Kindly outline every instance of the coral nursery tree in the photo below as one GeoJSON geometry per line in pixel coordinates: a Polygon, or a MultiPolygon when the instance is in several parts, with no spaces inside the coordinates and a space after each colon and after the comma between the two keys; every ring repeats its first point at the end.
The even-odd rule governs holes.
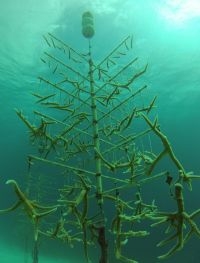
{"type": "Polygon", "coordinates": [[[192,179],[199,177],[187,172],[175,155],[167,138],[160,129],[158,119],[150,120],[154,108],[156,97],[150,99],[144,95],[147,88],[147,84],[142,84],[142,78],[147,69],[147,65],[138,66],[138,58],[133,55],[133,39],[130,35],[120,43],[99,63],[95,63],[92,53],[92,38],[94,34],[93,15],[89,12],[85,12],[82,17],[82,33],[88,42],[88,51],[84,54],[77,51],[49,32],[44,38],[48,47],[41,59],[48,69],[48,73],[44,76],[39,76],[40,85],[37,91],[32,94],[36,97],[37,108],[34,112],[35,118],[34,124],[26,118],[22,112],[17,110],[17,114],[29,129],[31,142],[37,150],[36,154],[28,155],[29,177],[27,193],[22,191],[16,181],[10,179],[7,183],[12,184],[18,197],[18,201],[10,208],[0,211],[5,213],[23,205],[28,215],[32,218],[34,225],[34,263],[38,262],[38,250],[37,241],[40,236],[62,240],[72,246],[77,242],[82,244],[86,262],[92,262],[89,246],[99,245],[99,256],[94,262],[107,263],[114,247],[115,258],[122,262],[137,262],[134,258],[134,251],[131,257],[121,251],[126,244],[149,235],[148,231],[142,229],[144,219],[148,219],[151,225],[166,224],[171,230],[171,234],[157,245],[171,244],[171,249],[158,258],[167,258],[183,247],[186,242],[194,233],[200,236],[200,231],[195,221],[196,217],[200,214],[200,209],[188,214],[184,207],[183,188],[185,184],[191,188],[192,179]],[[160,211],[153,200],[144,201],[141,192],[142,185],[160,177],[164,177],[169,185],[177,208],[175,211],[160,211]],[[164,156],[168,156],[176,171],[173,178],[169,172],[158,165],[164,156]],[[152,152],[151,137],[161,142],[160,152],[152,152]],[[47,195],[53,206],[41,206],[40,201],[44,202],[45,190],[47,195]],[[37,198],[37,202],[30,200],[30,194],[37,198]],[[43,172],[39,172],[34,167],[39,165],[43,172]],[[139,228],[134,229],[135,224],[139,224],[139,228]]]}

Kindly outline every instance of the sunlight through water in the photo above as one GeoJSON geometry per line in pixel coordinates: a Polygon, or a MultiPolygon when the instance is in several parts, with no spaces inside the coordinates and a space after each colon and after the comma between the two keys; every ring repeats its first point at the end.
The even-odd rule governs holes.
{"type": "Polygon", "coordinates": [[[200,1],[198,0],[167,0],[165,4],[162,3],[162,4],[159,9],[160,9],[160,12],[165,19],[175,25],[182,26],[188,22],[195,18],[200,17],[200,1]]]}

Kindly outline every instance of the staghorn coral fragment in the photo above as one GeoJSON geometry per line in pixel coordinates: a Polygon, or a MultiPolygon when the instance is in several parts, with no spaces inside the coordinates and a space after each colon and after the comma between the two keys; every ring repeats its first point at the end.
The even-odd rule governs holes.
{"type": "Polygon", "coordinates": [[[14,187],[14,190],[19,200],[17,204],[18,205],[14,205],[12,210],[16,209],[20,205],[24,206],[24,210],[28,216],[32,219],[34,226],[35,231],[34,232],[34,240],[36,241],[38,238],[38,225],[40,218],[41,218],[55,212],[56,211],[58,206],[43,206],[38,204],[34,201],[29,200],[24,193],[23,193],[15,180],[9,180],[5,183],[14,187]]]}
{"type": "Polygon", "coordinates": [[[151,225],[152,227],[166,223],[170,225],[168,227],[166,233],[167,235],[169,231],[169,229],[173,230],[173,234],[158,243],[157,246],[160,247],[164,246],[174,241],[175,241],[175,244],[166,253],[158,257],[160,259],[165,259],[171,256],[182,249],[184,246],[186,242],[193,235],[191,234],[196,234],[200,239],[200,229],[194,220],[194,217],[200,215],[200,209],[198,209],[192,213],[188,214],[185,209],[185,207],[183,195],[183,187],[180,183],[176,183],[175,186],[175,194],[174,192],[177,207],[177,211],[171,213],[167,212],[156,212],[151,214],[149,218],[153,220],[159,221],[151,225]],[[186,226],[189,227],[189,231],[185,233],[184,229],[185,231],[186,226]]]}

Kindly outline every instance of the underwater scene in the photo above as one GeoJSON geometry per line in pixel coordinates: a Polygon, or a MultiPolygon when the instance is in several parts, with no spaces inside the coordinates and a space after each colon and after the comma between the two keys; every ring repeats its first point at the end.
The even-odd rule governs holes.
{"type": "Polygon", "coordinates": [[[117,262],[138,263],[200,263],[200,229],[200,81],[200,0],[194,0],[2,0],[0,4],[0,81],[1,89],[0,106],[1,110],[0,149],[1,162],[0,181],[1,196],[0,200],[0,263],[113,263],[117,262]]]}

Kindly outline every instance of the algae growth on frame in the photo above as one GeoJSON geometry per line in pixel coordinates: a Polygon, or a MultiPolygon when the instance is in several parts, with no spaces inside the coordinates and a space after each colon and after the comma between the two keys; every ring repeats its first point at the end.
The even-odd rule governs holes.
{"type": "Polygon", "coordinates": [[[135,258],[134,249],[127,254],[126,246],[132,244],[133,249],[138,237],[143,239],[151,234],[150,227],[146,230],[144,222],[148,221],[150,226],[164,225],[167,229],[166,238],[158,243],[158,247],[170,244],[169,250],[157,258],[164,259],[171,256],[184,247],[189,238],[195,233],[200,238],[200,230],[195,220],[200,213],[200,208],[189,214],[185,207],[183,188],[191,190],[193,179],[199,179],[199,176],[186,171],[176,155],[168,139],[160,127],[155,107],[157,96],[149,98],[147,83],[143,83],[143,76],[148,69],[148,64],[140,65],[139,59],[134,53],[134,40],[133,36],[128,36],[123,40],[107,55],[100,62],[96,62],[93,53],[92,39],[95,35],[93,15],[89,12],[85,12],[82,17],[82,33],[88,43],[88,51],[81,53],[51,33],[46,34],[44,38],[47,48],[40,60],[47,66],[48,74],[44,76],[39,76],[40,86],[33,94],[36,100],[36,109],[34,113],[37,123],[32,123],[21,110],[16,110],[18,116],[25,124],[29,131],[30,141],[37,150],[37,154],[28,155],[28,166],[27,187],[23,191],[15,180],[8,180],[7,184],[13,186],[17,200],[10,208],[0,211],[6,213],[23,206],[25,212],[31,220],[33,225],[33,263],[39,262],[39,238],[59,239],[71,247],[77,243],[82,245],[86,262],[94,262],[107,263],[113,256],[121,262],[140,262],[140,258],[135,258]],[[147,200],[143,193],[143,187],[159,179],[164,178],[169,185],[171,197],[171,201],[176,207],[176,211],[162,211],[157,205],[157,200],[147,200]],[[167,156],[176,172],[172,174],[160,164],[167,156]],[[100,249],[95,258],[90,249],[96,246],[100,249]],[[159,151],[153,151],[153,145],[156,139],[160,146],[159,151]],[[44,171],[42,175],[36,172],[40,169],[44,171]]]}

